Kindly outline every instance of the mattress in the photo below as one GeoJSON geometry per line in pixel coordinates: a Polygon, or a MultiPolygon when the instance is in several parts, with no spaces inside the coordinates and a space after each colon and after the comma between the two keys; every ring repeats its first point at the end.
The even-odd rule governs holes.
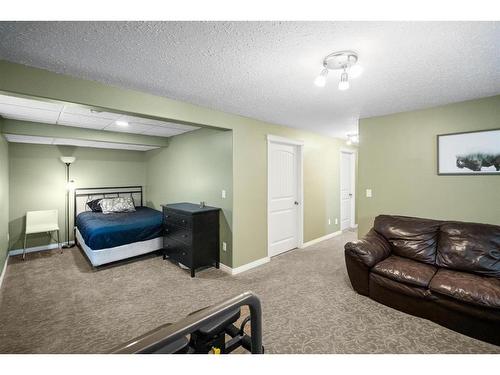
{"type": "Polygon", "coordinates": [[[162,212],[146,207],[136,207],[136,212],[115,213],[105,214],[98,212],[83,212],[78,215],[76,219],[76,226],[87,246],[92,250],[97,250],[110,248],[153,239],[162,236],[162,212]]]}

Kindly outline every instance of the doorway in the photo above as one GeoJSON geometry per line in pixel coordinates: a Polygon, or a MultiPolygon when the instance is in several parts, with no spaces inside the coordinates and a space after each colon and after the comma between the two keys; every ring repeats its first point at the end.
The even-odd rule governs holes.
{"type": "Polygon", "coordinates": [[[340,214],[341,218],[340,223],[340,229],[344,230],[355,227],[355,171],[356,155],[355,151],[349,150],[342,150],[340,156],[340,214]]]}
{"type": "Polygon", "coordinates": [[[301,246],[303,241],[303,165],[302,156],[303,142],[275,136],[268,135],[268,256],[271,257],[301,246]]]}

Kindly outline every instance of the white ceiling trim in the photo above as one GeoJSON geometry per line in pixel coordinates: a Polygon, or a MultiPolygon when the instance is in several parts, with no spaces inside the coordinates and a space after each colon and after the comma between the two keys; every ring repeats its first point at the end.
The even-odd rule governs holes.
{"type": "Polygon", "coordinates": [[[147,151],[161,148],[158,146],[131,144],[114,142],[110,142],[87,140],[69,138],[47,137],[26,135],[10,134],[4,134],[4,135],[8,142],[15,143],[40,144],[49,145],[59,145],[83,147],[93,148],[140,151],[147,151]]]}

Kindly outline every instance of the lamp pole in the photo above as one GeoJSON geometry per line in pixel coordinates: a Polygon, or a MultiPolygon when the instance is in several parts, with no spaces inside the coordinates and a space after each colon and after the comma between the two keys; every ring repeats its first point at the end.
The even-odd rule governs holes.
{"type": "Polygon", "coordinates": [[[66,244],[61,247],[65,249],[67,248],[71,248],[75,245],[70,245],[69,240],[69,213],[70,209],[69,207],[70,185],[70,166],[76,159],[73,157],[61,157],[61,161],[66,165],[66,244]]]}

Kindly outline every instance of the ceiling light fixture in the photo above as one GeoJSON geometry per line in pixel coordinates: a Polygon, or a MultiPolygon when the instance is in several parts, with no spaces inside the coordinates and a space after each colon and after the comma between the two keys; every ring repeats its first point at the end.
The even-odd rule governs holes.
{"type": "Polygon", "coordinates": [[[358,61],[358,54],[352,51],[338,51],[340,52],[335,52],[325,57],[323,61],[323,69],[318,77],[316,78],[314,82],[317,86],[322,87],[326,86],[326,80],[330,69],[331,70],[341,70],[343,71],[341,75],[338,87],[342,91],[346,90],[350,87],[349,78],[354,78],[359,77],[363,70],[361,66],[357,65],[358,61]]]}
{"type": "Polygon", "coordinates": [[[114,122],[116,123],[115,124],[119,126],[125,127],[129,125],[130,124],[126,121],[122,120],[118,120],[114,122]]]}
{"type": "Polygon", "coordinates": [[[343,91],[349,89],[350,85],[348,79],[348,75],[346,71],[344,69],[344,71],[341,75],[341,77],[340,81],[338,85],[339,90],[343,91]]]}
{"type": "Polygon", "coordinates": [[[346,142],[347,145],[358,145],[359,143],[359,136],[356,132],[355,134],[347,134],[347,138],[348,138],[346,142]]]}
{"type": "Polygon", "coordinates": [[[326,81],[328,74],[328,69],[326,68],[324,68],[315,80],[314,82],[316,86],[320,87],[324,87],[326,85],[326,81]]]}

